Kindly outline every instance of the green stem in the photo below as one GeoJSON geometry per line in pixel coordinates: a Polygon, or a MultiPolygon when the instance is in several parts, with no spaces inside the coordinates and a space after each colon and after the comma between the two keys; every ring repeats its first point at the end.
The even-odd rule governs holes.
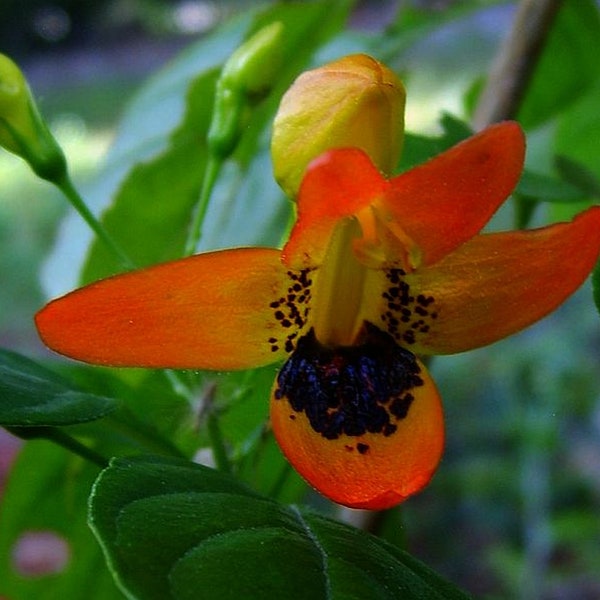
{"type": "Polygon", "coordinates": [[[190,405],[191,403],[191,394],[189,386],[185,383],[181,375],[178,371],[171,369],[163,369],[164,374],[175,394],[187,400],[190,405]]]}
{"type": "Polygon", "coordinates": [[[104,457],[75,439],[66,433],[61,429],[51,427],[48,432],[47,439],[55,443],[89,461],[96,464],[102,468],[106,468],[108,465],[108,460],[104,457]]]}
{"type": "Polygon", "coordinates": [[[54,181],[55,184],[65,196],[93,231],[119,261],[125,269],[130,270],[136,267],[125,253],[109,235],[105,229],[90,210],[73,184],[68,174],[66,172],[63,177],[54,181]]]}
{"type": "Polygon", "coordinates": [[[218,470],[228,474],[232,473],[232,467],[225,444],[219,422],[218,417],[215,413],[213,408],[211,406],[208,413],[206,422],[207,430],[214,459],[218,470]]]}
{"type": "Polygon", "coordinates": [[[91,462],[103,468],[108,467],[108,459],[83,444],[68,434],[62,428],[54,427],[33,426],[29,427],[6,427],[10,432],[24,440],[43,439],[50,441],[91,462]]]}
{"type": "Polygon", "coordinates": [[[199,199],[197,204],[184,251],[184,256],[193,255],[202,236],[202,227],[214,186],[223,163],[223,160],[214,155],[209,155],[206,166],[199,199]]]}
{"type": "Polygon", "coordinates": [[[273,499],[278,500],[282,492],[285,485],[289,478],[292,474],[292,469],[290,464],[286,460],[283,465],[279,473],[268,494],[268,497],[273,499]]]}

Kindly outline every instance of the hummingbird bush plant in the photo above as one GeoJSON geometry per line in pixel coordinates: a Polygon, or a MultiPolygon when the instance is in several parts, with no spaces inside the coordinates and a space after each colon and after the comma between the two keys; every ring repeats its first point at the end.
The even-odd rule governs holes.
{"type": "MultiPolygon", "coordinates": [[[[347,10],[314,3],[310,8],[278,7],[237,23],[200,47],[205,53],[220,38],[223,61],[191,78],[183,120],[163,153],[133,168],[101,219],[94,216],[69,179],[64,156],[41,119],[19,69],[5,56],[0,63],[0,143],[65,193],[96,234],[76,289],[52,299],[34,317],[40,338],[51,350],[75,360],[53,371],[7,350],[1,355],[1,424],[25,439],[42,438],[78,457],[76,486],[90,493],[87,521],[96,539],[74,536],[73,549],[85,548],[80,566],[74,553],[71,570],[86,570],[101,553],[106,565],[100,597],[163,598],[463,598],[467,595],[392,543],[339,522],[337,505],[376,511],[395,507],[430,484],[443,457],[445,434],[442,402],[452,402],[430,373],[430,357],[477,349],[522,330],[555,310],[587,280],[600,256],[600,207],[589,205],[567,219],[527,229],[483,231],[496,212],[532,176],[525,172],[526,135],[516,120],[504,120],[457,140],[420,138],[428,158],[406,169],[400,155],[413,152],[418,138],[404,134],[405,89],[395,72],[365,52],[351,53],[308,67],[318,49],[342,29],[347,10]],[[227,185],[245,178],[255,183],[242,201],[227,194],[227,185]],[[269,144],[272,170],[257,161],[269,144]],[[237,242],[231,242],[232,223],[237,223],[237,242]],[[311,42],[297,44],[311,30],[311,42]]],[[[77,577],[62,574],[63,589],[77,590],[77,577]]],[[[563,183],[580,200],[577,187],[563,183]]]]}

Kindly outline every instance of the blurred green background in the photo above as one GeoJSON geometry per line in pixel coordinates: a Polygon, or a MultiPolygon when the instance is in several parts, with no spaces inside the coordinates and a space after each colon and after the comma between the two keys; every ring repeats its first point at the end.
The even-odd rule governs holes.
{"type": "MultiPolygon", "coordinates": [[[[600,321],[592,306],[588,284],[555,314],[527,331],[488,348],[463,355],[435,359],[432,369],[445,398],[449,448],[431,487],[397,511],[383,516],[387,537],[405,537],[410,551],[453,581],[480,597],[552,600],[592,600],[600,598],[600,321]]],[[[24,68],[43,112],[66,151],[76,181],[84,188],[117,134],[120,115],[145,81],[180,51],[238,11],[258,3],[247,2],[128,0],[82,1],[4,0],[0,8],[0,50],[13,56],[24,68]]],[[[407,129],[419,133],[434,133],[442,110],[466,116],[465,98],[480,76],[487,71],[513,17],[516,2],[460,2],[425,0],[418,2],[360,2],[351,22],[357,33],[377,31],[389,23],[402,3],[422,8],[422,18],[430,25],[425,36],[404,40],[394,67],[405,73],[408,92],[407,129]]],[[[47,357],[35,334],[30,318],[48,294],[41,275],[68,207],[49,185],[36,180],[23,162],[3,152],[0,157],[0,345],[33,356],[47,357]]],[[[573,150],[585,158],[595,151],[588,164],[600,170],[600,139],[589,139],[589,147],[573,150]]],[[[2,432],[0,468],[6,470],[16,443],[2,432]]],[[[533,130],[531,151],[535,153],[547,132],[543,127],[533,130]]],[[[590,121],[598,128],[597,104],[590,103],[590,121]]],[[[500,216],[499,223],[511,220],[510,210],[500,216]]],[[[564,111],[575,109],[567,102],[564,111]]]]}

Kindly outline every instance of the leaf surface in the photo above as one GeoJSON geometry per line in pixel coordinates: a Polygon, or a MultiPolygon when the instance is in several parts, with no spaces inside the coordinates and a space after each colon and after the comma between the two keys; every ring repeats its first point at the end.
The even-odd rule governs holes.
{"type": "Polygon", "coordinates": [[[46,427],[78,424],[98,419],[116,410],[117,404],[113,399],[81,391],[51,371],[22,356],[6,350],[0,350],[0,424],[9,427],[46,427]]]}
{"type": "Polygon", "coordinates": [[[374,537],[311,512],[285,506],[264,498],[229,476],[193,463],[156,457],[137,457],[130,459],[116,459],[97,479],[90,502],[90,524],[104,548],[110,566],[123,590],[131,597],[147,600],[188,599],[207,596],[215,600],[247,597],[255,600],[285,598],[302,600],[335,599],[387,600],[398,599],[465,599],[465,595],[404,552],[374,537]]]}

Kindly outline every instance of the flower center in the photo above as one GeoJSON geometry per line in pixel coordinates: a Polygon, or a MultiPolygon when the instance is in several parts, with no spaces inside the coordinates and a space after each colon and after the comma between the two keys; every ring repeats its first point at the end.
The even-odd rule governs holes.
{"type": "Polygon", "coordinates": [[[305,412],[313,430],[327,439],[336,439],[342,435],[359,436],[369,433],[378,433],[388,436],[397,430],[396,422],[406,417],[414,399],[411,389],[423,385],[423,380],[419,375],[421,370],[415,356],[407,350],[398,346],[390,335],[380,330],[369,322],[364,322],[356,345],[348,346],[328,347],[321,344],[312,329],[298,341],[297,347],[278,374],[274,396],[276,400],[287,399],[294,412],[305,412]]]}
{"type": "Polygon", "coordinates": [[[332,347],[349,346],[353,344],[362,326],[361,311],[367,268],[358,261],[352,249],[352,243],[361,235],[361,227],[355,218],[341,220],[332,234],[323,263],[318,272],[318,284],[314,288],[312,302],[314,334],[323,345],[332,347]]]}

